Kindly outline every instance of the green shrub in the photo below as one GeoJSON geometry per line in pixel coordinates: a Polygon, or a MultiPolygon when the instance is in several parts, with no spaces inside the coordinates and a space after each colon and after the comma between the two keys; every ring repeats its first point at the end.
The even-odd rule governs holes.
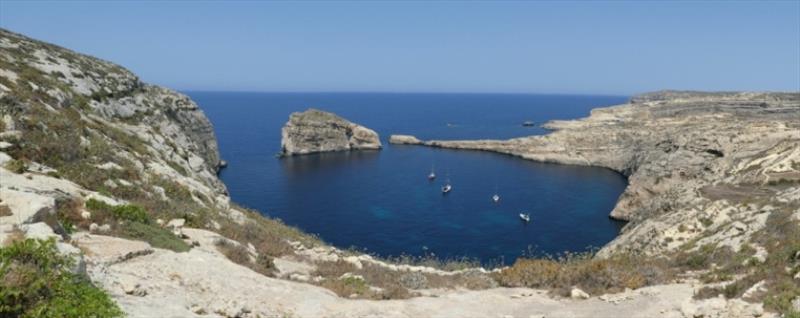
{"type": "Polygon", "coordinates": [[[0,316],[5,317],[121,317],[122,312],[106,293],[91,284],[86,278],[71,273],[68,269],[73,260],[58,254],[53,238],[47,241],[28,239],[23,241],[18,241],[7,247],[0,249],[0,310],[0,316]]]}
{"type": "Polygon", "coordinates": [[[27,166],[23,160],[14,160],[12,159],[5,164],[5,168],[14,173],[20,174],[25,172],[27,170],[27,166]]]}
{"type": "Polygon", "coordinates": [[[132,204],[128,204],[113,206],[101,201],[94,199],[89,199],[85,204],[87,209],[105,216],[109,216],[116,220],[135,222],[146,224],[152,223],[150,217],[145,209],[140,206],[132,204]]]}
{"type": "Polygon", "coordinates": [[[679,256],[678,260],[678,264],[682,265],[694,270],[701,269],[705,268],[708,263],[708,259],[707,255],[696,253],[691,253],[684,256],[679,256]]]}
{"type": "Polygon", "coordinates": [[[127,204],[125,205],[120,205],[113,207],[112,212],[116,219],[142,223],[145,224],[150,224],[150,219],[146,211],[142,207],[135,205],[127,204]]]}
{"type": "Polygon", "coordinates": [[[111,219],[112,230],[111,235],[137,240],[145,241],[154,247],[172,250],[178,252],[188,251],[191,247],[181,239],[177,237],[170,231],[152,224],[150,215],[143,207],[133,204],[129,204],[113,206],[101,201],[94,199],[88,199],[85,204],[86,208],[92,211],[92,220],[99,223],[104,223],[111,219]]]}
{"type": "Polygon", "coordinates": [[[144,241],[148,242],[152,247],[167,249],[177,252],[184,252],[189,250],[190,246],[181,239],[175,236],[171,231],[152,225],[136,222],[128,222],[115,228],[113,234],[125,238],[144,241]]]}
{"type": "Polygon", "coordinates": [[[368,284],[362,279],[355,277],[347,277],[343,279],[330,279],[322,282],[322,286],[334,292],[338,295],[344,297],[348,297],[354,294],[363,297],[370,297],[370,290],[368,284]]]}

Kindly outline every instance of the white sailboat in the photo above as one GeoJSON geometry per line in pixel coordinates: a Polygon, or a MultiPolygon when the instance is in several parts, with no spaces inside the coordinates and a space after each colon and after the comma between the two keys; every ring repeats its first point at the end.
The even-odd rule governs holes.
{"type": "Polygon", "coordinates": [[[494,203],[498,203],[500,200],[500,196],[498,194],[494,194],[492,197],[492,199],[494,203]]]}
{"type": "Polygon", "coordinates": [[[449,193],[452,189],[452,187],[450,183],[448,181],[446,184],[442,186],[442,193],[445,194],[449,193]]]}
{"type": "Polygon", "coordinates": [[[433,166],[432,166],[431,170],[428,176],[427,175],[428,180],[432,181],[433,180],[437,177],[436,176],[433,166]]]}
{"type": "Polygon", "coordinates": [[[447,194],[448,193],[452,190],[452,186],[448,177],[445,183],[442,187],[441,189],[443,194],[447,194]]]}

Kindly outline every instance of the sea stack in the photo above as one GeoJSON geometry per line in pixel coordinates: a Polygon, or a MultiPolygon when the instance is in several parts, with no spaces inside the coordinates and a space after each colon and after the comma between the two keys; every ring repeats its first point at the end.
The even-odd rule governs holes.
{"type": "Polygon", "coordinates": [[[291,114],[289,120],[282,129],[281,154],[285,156],[299,155],[325,152],[359,150],[376,150],[382,147],[378,134],[373,130],[351,122],[335,114],[315,109],[309,109],[303,112],[296,112],[291,114]]]}

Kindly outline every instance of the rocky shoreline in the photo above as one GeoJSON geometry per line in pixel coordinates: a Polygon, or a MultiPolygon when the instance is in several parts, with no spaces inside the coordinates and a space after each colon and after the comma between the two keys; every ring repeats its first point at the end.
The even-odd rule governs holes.
{"type": "MultiPolygon", "coordinates": [[[[628,177],[629,184],[610,214],[610,218],[629,221],[620,236],[603,248],[599,255],[608,255],[616,251],[656,253],[677,248],[688,241],[725,230],[723,220],[737,220],[750,225],[746,232],[754,232],[764,227],[763,217],[758,217],[765,206],[779,205],[800,215],[800,93],[716,93],[664,91],[636,96],[628,104],[594,109],[589,117],[577,120],[548,122],[543,126],[553,131],[547,135],[518,138],[507,140],[421,141],[412,136],[394,135],[389,138],[392,144],[410,144],[453,149],[481,150],[507,154],[535,161],[609,168],[628,177]],[[742,208],[735,192],[762,193],[752,198],[759,200],[758,207],[742,208]],[[692,231],[677,231],[677,227],[687,227],[692,231]],[[710,224],[700,220],[713,220],[710,224]]],[[[731,238],[721,234],[712,238],[715,243],[725,242],[731,238]]],[[[739,235],[737,231],[728,235],[739,235]]]]}

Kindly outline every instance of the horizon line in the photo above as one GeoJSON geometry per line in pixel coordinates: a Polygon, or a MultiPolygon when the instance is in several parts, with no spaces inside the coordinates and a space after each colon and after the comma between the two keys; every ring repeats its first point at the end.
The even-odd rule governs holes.
{"type": "MultiPolygon", "coordinates": [[[[639,95],[658,92],[687,92],[710,93],[782,93],[795,94],[800,93],[800,89],[795,91],[787,90],[706,90],[684,89],[664,89],[633,93],[629,94],[617,93],[567,93],[559,92],[555,93],[535,92],[475,92],[453,91],[385,91],[377,90],[375,91],[341,90],[255,90],[243,89],[245,90],[203,89],[181,89],[171,88],[179,92],[201,92],[224,93],[253,93],[276,94],[399,94],[431,94],[454,95],[458,94],[467,95],[543,95],[570,96],[591,96],[614,97],[633,97],[639,95]]],[[[170,87],[166,85],[159,85],[161,86],[170,87]]]]}
{"type": "Polygon", "coordinates": [[[274,90],[230,90],[208,89],[174,89],[179,92],[200,92],[223,93],[253,93],[276,94],[432,94],[453,95],[457,94],[490,95],[545,95],[576,96],[593,96],[616,97],[632,97],[643,93],[629,94],[617,94],[595,93],[552,93],[530,92],[471,92],[449,91],[434,92],[428,91],[354,91],[346,90],[341,91],[335,90],[336,91],[293,90],[280,91],[274,90]]]}

